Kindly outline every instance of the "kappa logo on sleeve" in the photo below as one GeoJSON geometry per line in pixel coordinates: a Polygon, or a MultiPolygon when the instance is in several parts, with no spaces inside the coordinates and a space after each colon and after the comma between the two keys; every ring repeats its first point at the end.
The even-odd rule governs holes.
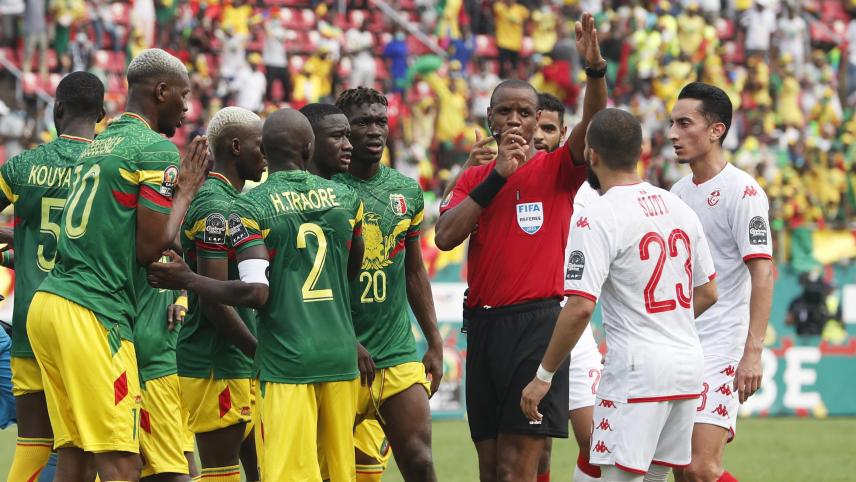
{"type": "Polygon", "coordinates": [[[164,170],[163,175],[161,186],[159,191],[161,195],[170,198],[173,196],[178,174],[178,169],[175,165],[170,165],[164,170]]]}
{"type": "Polygon", "coordinates": [[[585,256],[581,251],[577,250],[571,252],[568,261],[566,272],[565,280],[568,281],[581,280],[583,275],[585,263],[585,256]]]}
{"type": "Polygon", "coordinates": [[[234,246],[249,237],[249,233],[238,214],[232,213],[228,219],[228,234],[231,245],[234,246]]]}
{"type": "Polygon", "coordinates": [[[227,228],[226,219],[222,214],[214,213],[206,217],[203,236],[203,243],[221,245],[226,242],[226,234],[227,228]]]}
{"type": "Polygon", "coordinates": [[[749,223],[749,240],[751,245],[767,245],[768,229],[765,219],[761,216],[754,216],[749,223]]]}

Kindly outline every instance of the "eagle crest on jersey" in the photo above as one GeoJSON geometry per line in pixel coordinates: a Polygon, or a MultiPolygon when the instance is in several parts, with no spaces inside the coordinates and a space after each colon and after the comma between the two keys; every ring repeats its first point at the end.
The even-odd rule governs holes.
{"type": "MultiPolygon", "coordinates": [[[[409,229],[411,223],[410,219],[403,219],[397,223],[390,234],[384,235],[381,226],[381,216],[372,212],[368,212],[364,215],[362,232],[365,245],[365,252],[362,267],[362,269],[381,269],[392,264],[393,253],[396,249],[397,245],[397,238],[409,229]]],[[[392,204],[394,210],[396,204],[392,204]]],[[[392,201],[392,194],[390,198],[392,201]]]]}

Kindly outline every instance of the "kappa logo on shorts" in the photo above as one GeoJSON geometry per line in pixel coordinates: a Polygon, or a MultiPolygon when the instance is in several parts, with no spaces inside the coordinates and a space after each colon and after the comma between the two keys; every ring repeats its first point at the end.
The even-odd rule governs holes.
{"type": "Polygon", "coordinates": [[[602,418],[602,419],[597,427],[600,430],[604,431],[608,430],[609,431],[613,431],[613,430],[607,418],[602,418]]]}
{"type": "Polygon", "coordinates": [[[612,401],[606,400],[601,400],[599,405],[600,407],[609,408],[616,408],[616,404],[612,401]]]}
{"type": "Polygon", "coordinates": [[[173,196],[174,190],[176,184],[178,173],[178,169],[175,165],[170,165],[164,170],[163,174],[162,183],[160,189],[160,194],[166,197],[170,198],[173,196]]]}
{"type": "Polygon", "coordinates": [[[603,441],[598,441],[592,448],[593,451],[599,453],[603,454],[604,453],[611,453],[611,452],[603,441]]]}
{"type": "Polygon", "coordinates": [[[538,232],[542,226],[544,221],[544,211],[542,202],[533,202],[531,203],[522,203],[516,205],[516,212],[517,222],[520,228],[529,235],[532,235],[538,232]]]}
{"type": "Polygon", "coordinates": [[[229,215],[228,222],[228,234],[231,246],[234,246],[245,239],[249,237],[249,233],[238,214],[233,213],[229,215]]]}
{"type": "Polygon", "coordinates": [[[727,376],[732,377],[735,375],[735,370],[733,366],[734,365],[729,365],[721,371],[721,373],[727,376]]]}
{"type": "Polygon", "coordinates": [[[406,198],[401,194],[389,194],[390,205],[392,210],[397,216],[401,216],[405,215],[407,211],[407,207],[406,198]]]}
{"type": "Polygon", "coordinates": [[[728,417],[729,415],[727,408],[722,404],[719,404],[715,409],[710,412],[714,413],[723,417],[728,417]]]}
{"type": "Polygon", "coordinates": [[[749,223],[749,240],[751,245],[767,245],[767,237],[768,231],[765,219],[761,216],[754,216],[749,223]]]}
{"type": "Polygon", "coordinates": [[[203,236],[203,243],[220,245],[225,244],[227,227],[226,219],[222,214],[214,213],[206,217],[203,236]]]}
{"type": "Polygon", "coordinates": [[[583,275],[585,264],[585,256],[581,251],[575,250],[569,255],[565,279],[566,281],[581,280],[583,275]]]}
{"type": "Polygon", "coordinates": [[[732,391],[728,383],[726,383],[719,387],[716,391],[717,392],[721,393],[726,396],[731,397],[732,395],[732,391]]]}

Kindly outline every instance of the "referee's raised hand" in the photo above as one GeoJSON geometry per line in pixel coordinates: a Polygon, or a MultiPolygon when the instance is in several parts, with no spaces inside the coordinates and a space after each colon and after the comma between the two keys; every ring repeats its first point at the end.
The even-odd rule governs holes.
{"type": "Polygon", "coordinates": [[[519,128],[512,128],[501,135],[501,140],[499,146],[499,152],[495,169],[502,177],[506,178],[513,174],[522,163],[525,162],[529,147],[528,143],[520,134],[519,128]]]}

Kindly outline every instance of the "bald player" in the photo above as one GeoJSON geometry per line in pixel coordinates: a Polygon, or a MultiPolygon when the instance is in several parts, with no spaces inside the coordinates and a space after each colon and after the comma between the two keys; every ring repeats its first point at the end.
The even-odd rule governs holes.
{"type": "MultiPolygon", "coordinates": [[[[189,316],[179,335],[177,355],[178,372],[183,403],[190,411],[189,422],[191,431],[195,433],[203,473],[207,481],[213,474],[225,480],[239,480],[238,462],[242,441],[250,435],[252,418],[251,381],[254,376],[253,358],[256,347],[256,315],[252,309],[245,307],[234,308],[220,304],[215,300],[189,293],[189,316]]],[[[239,107],[226,107],[215,114],[209,123],[207,133],[214,159],[213,169],[189,208],[181,232],[181,242],[186,260],[199,275],[219,280],[239,280],[237,263],[234,254],[227,246],[227,222],[231,206],[238,198],[248,180],[259,181],[266,166],[262,145],[262,121],[255,113],[239,107]]],[[[249,481],[256,472],[255,462],[244,466],[249,481]]]]}
{"type": "Polygon", "coordinates": [[[86,453],[93,454],[97,473],[103,481],[131,481],[139,478],[140,464],[138,439],[141,396],[132,326],[135,316],[138,287],[145,282],[143,268],[158,259],[174,240],[192,198],[203,181],[206,164],[207,139],[198,137],[192,141],[179,171],[179,150],[161,135],[172,136],[184,119],[190,87],[187,71],[182,62],[159,48],[143,51],[128,67],[128,99],[125,113],[111,123],[103,133],[84,150],[70,175],[71,188],[61,221],[56,264],[34,296],[28,315],[28,332],[42,376],[58,456],[57,481],[84,480],[86,453]]]}
{"type": "Polygon", "coordinates": [[[358,380],[356,341],[351,313],[348,280],[357,275],[363,258],[362,227],[362,204],[352,189],[306,172],[314,150],[314,135],[307,119],[297,111],[285,108],[272,114],[263,125],[263,144],[271,172],[266,181],[236,201],[229,216],[228,244],[236,250],[240,281],[218,281],[195,274],[180,260],[152,265],[148,281],[158,288],[185,287],[201,296],[231,305],[256,307],[259,311],[259,342],[256,357],[260,385],[259,418],[264,433],[261,451],[262,479],[280,481],[320,480],[319,456],[327,461],[330,482],[349,482],[355,479],[353,428],[358,380]]]}

